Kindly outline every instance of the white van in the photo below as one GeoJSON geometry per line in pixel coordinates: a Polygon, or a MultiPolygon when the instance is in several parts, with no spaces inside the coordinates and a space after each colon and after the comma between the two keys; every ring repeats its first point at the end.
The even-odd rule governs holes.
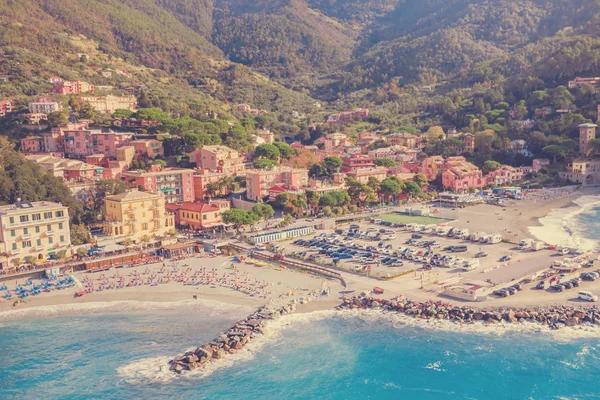
{"type": "Polygon", "coordinates": [[[593,294],[593,293],[586,291],[580,291],[578,294],[578,298],[585,301],[597,302],[598,300],[598,296],[593,294]]]}

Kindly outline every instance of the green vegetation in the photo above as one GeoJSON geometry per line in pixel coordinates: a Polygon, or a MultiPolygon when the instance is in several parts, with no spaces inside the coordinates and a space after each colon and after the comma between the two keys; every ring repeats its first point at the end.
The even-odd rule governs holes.
{"type": "Polygon", "coordinates": [[[412,223],[415,224],[430,225],[448,222],[448,220],[439,218],[432,217],[416,216],[411,216],[404,214],[396,213],[386,214],[387,215],[378,216],[377,218],[388,222],[404,224],[408,224],[412,223]]]}

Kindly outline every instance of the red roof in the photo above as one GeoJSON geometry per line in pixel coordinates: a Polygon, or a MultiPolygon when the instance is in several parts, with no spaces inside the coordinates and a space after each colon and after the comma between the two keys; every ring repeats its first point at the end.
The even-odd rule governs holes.
{"type": "Polygon", "coordinates": [[[219,211],[221,209],[217,205],[213,204],[204,203],[188,202],[177,204],[173,203],[169,203],[165,205],[166,209],[173,211],[181,210],[194,212],[198,212],[202,213],[219,211]]]}
{"type": "Polygon", "coordinates": [[[275,185],[268,189],[269,192],[279,193],[294,192],[300,191],[297,187],[289,185],[284,184],[282,185],[275,185]]]}

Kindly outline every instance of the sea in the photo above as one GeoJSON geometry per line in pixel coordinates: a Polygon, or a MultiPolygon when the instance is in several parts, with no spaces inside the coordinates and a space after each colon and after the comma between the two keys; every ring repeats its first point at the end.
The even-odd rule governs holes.
{"type": "Polygon", "coordinates": [[[546,216],[540,219],[541,226],[529,228],[530,232],[537,238],[550,244],[587,250],[600,251],[600,196],[596,195],[587,195],[581,197],[573,202],[574,204],[570,206],[553,210],[546,216]]]}
{"type": "Polygon", "coordinates": [[[286,316],[272,323],[261,337],[240,353],[212,364],[210,368],[177,377],[167,371],[166,363],[170,358],[211,339],[248,313],[248,309],[210,302],[150,303],[120,302],[88,305],[47,307],[0,315],[0,399],[364,399],[600,399],[600,332],[592,327],[548,331],[537,325],[508,326],[459,325],[447,322],[427,322],[395,314],[373,311],[324,311],[286,316]]]}

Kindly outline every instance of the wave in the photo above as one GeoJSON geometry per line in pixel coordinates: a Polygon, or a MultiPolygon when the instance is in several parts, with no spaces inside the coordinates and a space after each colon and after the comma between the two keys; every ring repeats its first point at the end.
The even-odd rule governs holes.
{"type": "Polygon", "coordinates": [[[596,195],[585,195],[573,201],[578,206],[554,209],[544,217],[539,219],[541,226],[533,226],[528,228],[531,234],[541,240],[549,244],[583,249],[584,250],[598,250],[598,241],[587,237],[587,226],[582,224],[578,219],[583,213],[588,213],[594,208],[600,206],[600,197],[596,195]]]}
{"type": "MultiPolygon", "coordinates": [[[[69,304],[39,306],[35,307],[0,312],[0,321],[8,321],[34,317],[49,317],[65,315],[97,314],[110,313],[145,312],[156,312],[176,310],[180,311],[209,310],[216,313],[221,313],[231,311],[236,311],[236,315],[244,311],[244,307],[214,300],[199,299],[197,300],[189,300],[170,302],[162,302],[140,301],[129,300],[106,302],[73,303],[69,304]]],[[[255,309],[251,307],[246,307],[249,313],[255,309]]]]}
{"type": "MultiPolygon", "coordinates": [[[[147,358],[134,361],[117,369],[123,381],[132,384],[150,384],[154,383],[167,384],[176,379],[203,379],[222,369],[228,368],[238,363],[251,361],[265,346],[277,342],[287,328],[304,324],[309,324],[324,320],[337,318],[346,321],[358,321],[380,328],[384,326],[396,329],[404,329],[408,327],[416,327],[425,330],[445,331],[453,333],[498,335],[517,334],[543,334],[555,341],[562,342],[568,342],[583,338],[600,338],[600,327],[582,325],[573,327],[565,327],[558,330],[553,330],[540,324],[532,323],[504,323],[500,322],[492,325],[486,325],[482,323],[463,324],[442,320],[423,320],[401,314],[379,310],[324,310],[307,313],[286,315],[270,322],[264,327],[263,334],[258,336],[241,350],[223,359],[210,361],[204,368],[178,375],[169,370],[168,362],[176,355],[147,358]]],[[[444,372],[440,365],[433,363],[430,369],[434,369],[439,372],[444,372]]],[[[185,350],[190,351],[195,348],[185,350]]]]}

